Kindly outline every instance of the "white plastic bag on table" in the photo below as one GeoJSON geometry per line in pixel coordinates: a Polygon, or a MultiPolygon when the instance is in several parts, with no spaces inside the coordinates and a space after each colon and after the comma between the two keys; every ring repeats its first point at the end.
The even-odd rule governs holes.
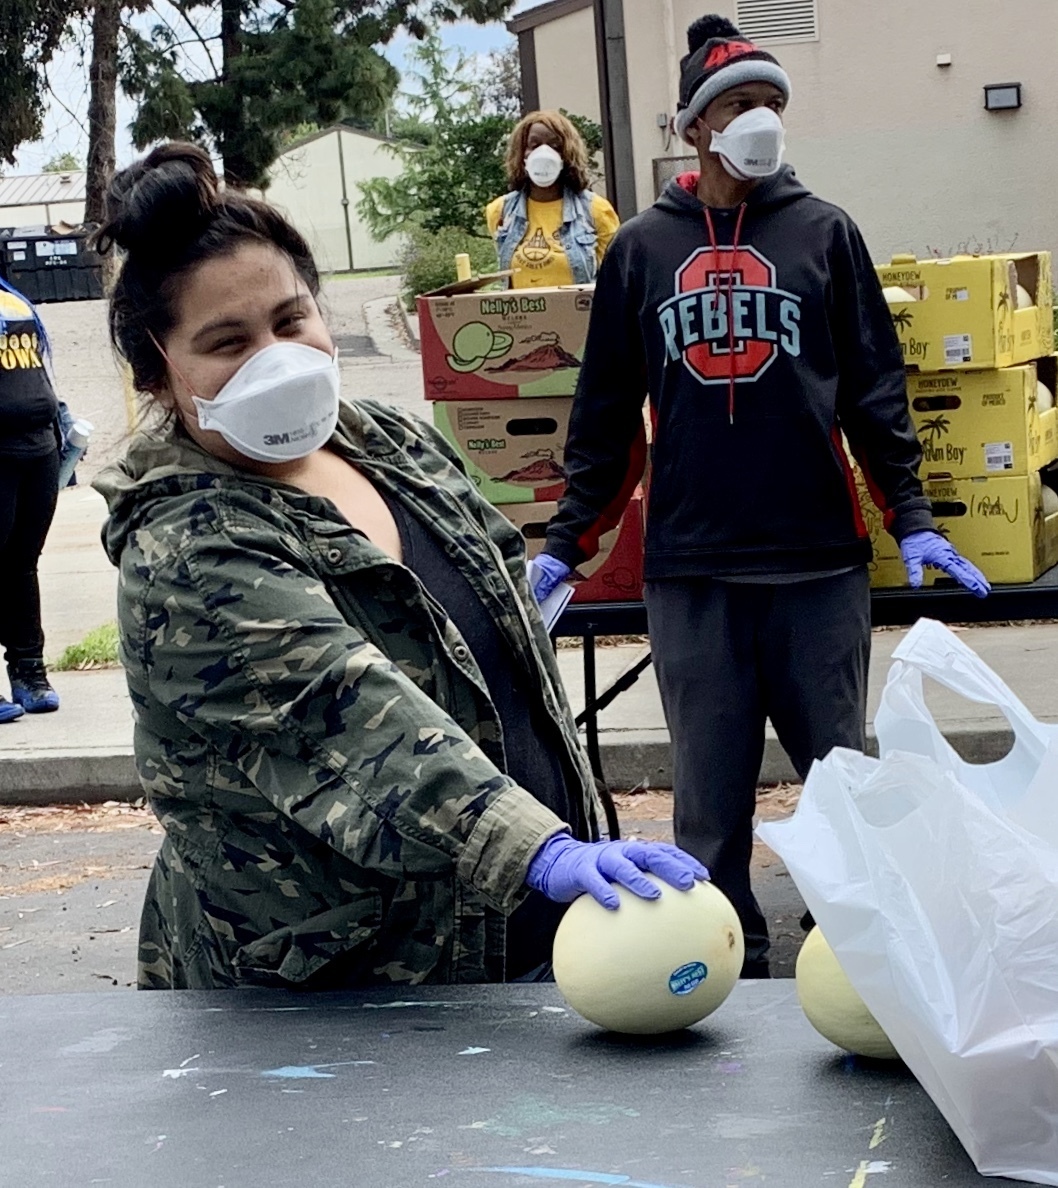
{"type": "Polygon", "coordinates": [[[1038,723],[997,677],[952,634],[936,623],[922,622],[900,646],[876,721],[882,760],[838,749],[811,771],[794,818],[758,827],[758,835],[781,856],[854,986],[963,1143],[980,1172],[1058,1186],[1058,836],[1058,729],[1038,723]],[[923,671],[965,696],[999,705],[1015,730],[1015,749],[998,763],[977,767],[965,764],[943,740],[921,698],[923,671]]]}

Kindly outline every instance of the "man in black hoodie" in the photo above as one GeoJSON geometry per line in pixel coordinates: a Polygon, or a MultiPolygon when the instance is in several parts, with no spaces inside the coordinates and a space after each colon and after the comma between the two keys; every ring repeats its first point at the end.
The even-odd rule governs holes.
{"type": "Polygon", "coordinates": [[[867,564],[872,554],[843,440],[858,460],[901,548],[912,585],[921,585],[923,564],[935,566],[983,597],[988,582],[936,532],[917,474],[921,454],[908,411],[902,353],[861,233],[843,211],[813,196],[781,162],[789,79],[773,56],[751,44],[724,18],[709,15],[691,26],[682,67],[677,132],[698,151],[701,170],[672,180],[656,204],[620,229],[598,274],[591,322],[565,455],[568,486],[536,563],[538,598],[597,549],[600,535],[615,526],[643,469],[642,404],[649,391],[654,425],[646,550],[646,600],[654,663],[673,746],[676,842],[701,860],[738,910],[746,938],[745,976],[768,976],[768,929],[751,890],[749,874],[756,786],[768,717],[800,775],[837,745],[864,749],[870,613],[867,564]]]}

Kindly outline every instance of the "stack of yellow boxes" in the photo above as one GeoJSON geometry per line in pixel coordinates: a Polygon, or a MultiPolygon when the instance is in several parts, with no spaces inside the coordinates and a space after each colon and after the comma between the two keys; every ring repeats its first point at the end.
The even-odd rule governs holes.
{"type": "MultiPolygon", "coordinates": [[[[1058,362],[1055,357],[1050,253],[1033,253],[920,260],[902,256],[877,269],[904,353],[911,415],[924,452],[920,473],[939,530],[994,583],[1028,582],[1058,562],[1058,514],[1046,515],[1041,472],[1058,458],[1058,413],[1054,410],[1058,362]]],[[[871,583],[876,586],[905,585],[907,576],[896,543],[883,529],[881,519],[859,476],[863,509],[875,548],[871,583]]]]}
{"type": "MultiPolygon", "coordinates": [[[[481,493],[523,533],[530,558],[543,549],[545,531],[565,487],[564,449],[590,316],[594,286],[490,291],[477,288],[495,279],[487,276],[452,285],[417,298],[426,399],[433,402],[434,424],[454,447],[481,493]]],[[[603,536],[598,554],[579,568],[574,602],[610,601],[641,598],[644,530],[643,499],[637,492],[618,527],[603,536]]]]}

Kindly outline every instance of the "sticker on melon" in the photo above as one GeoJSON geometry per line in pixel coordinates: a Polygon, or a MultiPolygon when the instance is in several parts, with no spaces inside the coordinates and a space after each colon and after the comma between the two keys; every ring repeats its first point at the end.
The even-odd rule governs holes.
{"type": "Polygon", "coordinates": [[[817,926],[807,936],[798,955],[795,972],[797,994],[807,1019],[822,1036],[838,1047],[856,1055],[883,1060],[898,1060],[900,1056],[845,974],[836,956],[817,926]]]}
{"type": "Polygon", "coordinates": [[[607,910],[589,895],[580,896],[565,913],[555,936],[553,961],[556,984],[570,1006],[587,1020],[611,1031],[628,1034],[658,1034],[686,1028],[704,1019],[721,1006],[740,977],[744,956],[744,940],[737,914],[728,899],[711,883],[697,882],[688,892],[680,891],[647,873],[645,877],[659,887],[662,896],[654,900],[643,899],[621,886],[613,887],[621,902],[617,911],[607,910]]]}

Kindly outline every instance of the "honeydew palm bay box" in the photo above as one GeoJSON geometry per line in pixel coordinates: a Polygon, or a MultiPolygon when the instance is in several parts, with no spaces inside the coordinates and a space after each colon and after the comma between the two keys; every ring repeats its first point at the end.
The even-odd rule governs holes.
{"type": "Polygon", "coordinates": [[[911,255],[893,257],[890,264],[875,267],[886,294],[906,366],[922,371],[1003,368],[1049,356],[1054,350],[1052,267],[1050,252],[1037,252],[920,260],[911,255]]]}
{"type": "Polygon", "coordinates": [[[1058,357],[1052,355],[1034,362],[1003,369],[908,373],[907,388],[912,419],[924,453],[919,473],[923,479],[987,477],[993,475],[1019,476],[1038,471],[1058,459],[1058,411],[1053,406],[1058,357]]]}

